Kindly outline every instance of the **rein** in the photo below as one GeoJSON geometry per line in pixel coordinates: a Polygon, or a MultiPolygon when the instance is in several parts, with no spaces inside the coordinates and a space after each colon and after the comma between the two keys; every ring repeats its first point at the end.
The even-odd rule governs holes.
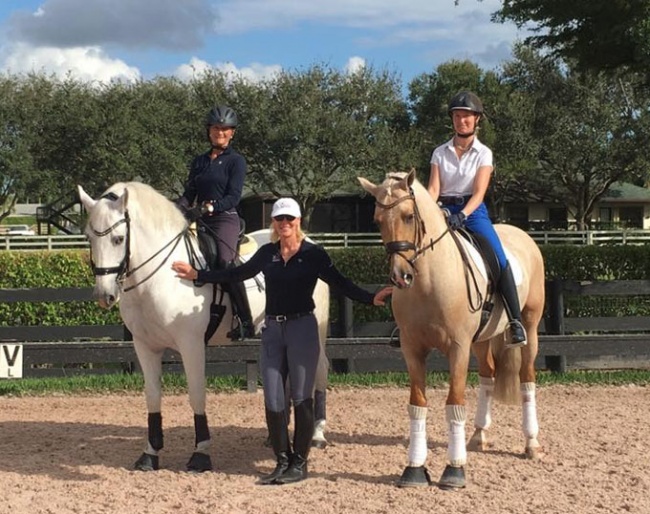
{"type": "MultiPolygon", "coordinates": [[[[91,267],[95,276],[104,276],[112,274],[116,274],[116,282],[123,288],[123,292],[129,292],[150,279],[154,275],[160,270],[168,258],[173,252],[184,237],[188,232],[190,226],[186,226],[180,233],[175,236],[159,250],[153,254],[147,259],[134,268],[129,268],[131,252],[130,246],[131,240],[131,230],[130,217],[127,208],[123,218],[119,220],[110,227],[102,231],[96,231],[89,222],[90,231],[98,237],[103,237],[108,235],[114,230],[122,224],[126,224],[126,248],[124,257],[118,265],[113,267],[97,267],[92,257],[92,248],[91,251],[91,267]],[[171,245],[171,248],[168,254],[156,268],[141,280],[134,284],[127,287],[123,287],[124,281],[146,265],[159,255],[171,245]]],[[[102,197],[114,201],[118,198],[114,193],[109,193],[102,197]]]]}

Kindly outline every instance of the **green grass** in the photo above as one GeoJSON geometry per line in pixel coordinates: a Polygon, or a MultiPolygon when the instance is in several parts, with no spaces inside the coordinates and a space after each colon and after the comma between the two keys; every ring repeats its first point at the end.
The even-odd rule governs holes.
{"type": "MultiPolygon", "coordinates": [[[[32,378],[0,380],[0,396],[90,395],[111,394],[141,394],[143,390],[143,379],[141,374],[108,374],[104,375],[85,375],[56,378],[32,378]]],[[[538,373],[537,382],[541,387],[554,384],[573,385],[601,385],[616,386],[633,384],[643,386],[650,385],[650,370],[626,370],[624,371],[572,371],[562,374],[543,372],[538,373]]],[[[407,373],[384,372],[382,373],[340,374],[329,374],[329,389],[344,388],[408,387],[409,382],[407,373]]],[[[207,378],[207,387],[210,392],[231,392],[246,390],[246,379],[242,376],[220,376],[207,378]]],[[[184,393],[188,390],[184,374],[166,374],[163,378],[163,389],[167,394],[184,393]]],[[[428,388],[446,388],[448,384],[448,373],[430,373],[427,377],[428,388]]],[[[478,385],[478,377],[476,373],[470,373],[467,384],[471,387],[478,385]]]]}

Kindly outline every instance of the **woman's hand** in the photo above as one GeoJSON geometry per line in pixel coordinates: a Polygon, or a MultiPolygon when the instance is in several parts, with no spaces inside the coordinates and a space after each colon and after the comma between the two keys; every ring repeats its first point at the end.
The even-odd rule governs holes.
{"type": "Polygon", "coordinates": [[[189,263],[181,261],[174,261],[171,267],[177,274],[176,276],[182,279],[192,280],[196,280],[198,276],[198,273],[189,263]]]}
{"type": "Polygon", "coordinates": [[[377,292],[374,297],[373,302],[374,306],[381,306],[385,305],[385,299],[393,293],[393,286],[387,286],[377,292]]]}

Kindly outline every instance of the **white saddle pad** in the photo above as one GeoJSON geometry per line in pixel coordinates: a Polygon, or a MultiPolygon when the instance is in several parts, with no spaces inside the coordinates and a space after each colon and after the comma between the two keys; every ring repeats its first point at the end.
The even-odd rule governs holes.
{"type": "MultiPolygon", "coordinates": [[[[485,280],[487,280],[487,269],[484,261],[477,249],[472,245],[465,238],[461,238],[462,243],[469,257],[470,257],[485,280]]],[[[521,285],[523,278],[523,274],[520,262],[509,250],[508,248],[504,247],[504,252],[512,270],[515,283],[517,286],[521,285]]]]}

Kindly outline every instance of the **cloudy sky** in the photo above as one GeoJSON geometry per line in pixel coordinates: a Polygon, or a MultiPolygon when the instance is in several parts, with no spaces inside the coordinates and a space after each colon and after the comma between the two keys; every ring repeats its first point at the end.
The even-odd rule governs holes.
{"type": "Polygon", "coordinates": [[[324,64],[344,71],[365,65],[397,72],[405,83],[421,73],[431,72],[440,63],[453,59],[470,59],[485,69],[495,68],[509,58],[512,42],[526,36],[511,24],[503,25],[490,22],[490,14],[500,8],[501,0],[461,0],[458,7],[453,0],[61,0],[0,0],[0,72],[19,73],[37,71],[97,81],[149,79],[161,75],[187,78],[208,68],[227,70],[254,79],[268,76],[281,69],[300,70],[315,64],[324,64]]]}

